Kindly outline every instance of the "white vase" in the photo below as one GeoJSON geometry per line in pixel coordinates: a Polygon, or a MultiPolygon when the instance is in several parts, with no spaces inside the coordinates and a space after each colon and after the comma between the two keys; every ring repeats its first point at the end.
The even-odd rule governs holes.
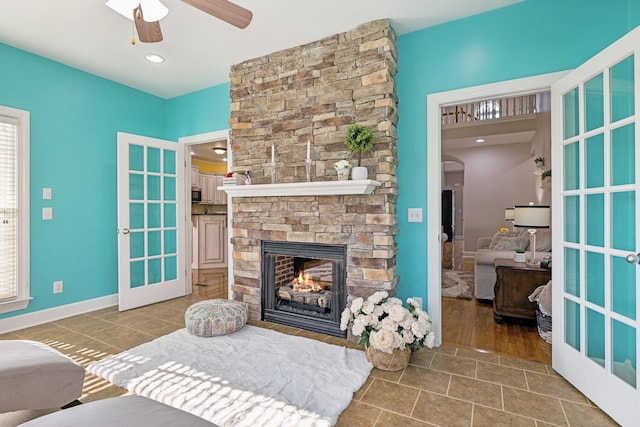
{"type": "Polygon", "coordinates": [[[358,166],[357,167],[353,167],[352,170],[351,174],[352,180],[366,180],[368,177],[368,171],[366,167],[358,166]]]}

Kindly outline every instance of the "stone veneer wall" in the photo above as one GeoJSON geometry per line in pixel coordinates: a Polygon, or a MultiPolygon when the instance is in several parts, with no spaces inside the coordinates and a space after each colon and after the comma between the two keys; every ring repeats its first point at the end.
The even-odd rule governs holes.
{"type": "Polygon", "coordinates": [[[260,244],[262,240],[289,241],[347,245],[347,291],[349,297],[367,296],[377,290],[386,290],[394,295],[397,284],[395,235],[397,231],[396,206],[397,191],[396,156],[397,100],[395,78],[397,67],[396,37],[387,19],[364,24],[350,31],[241,63],[231,68],[231,104],[230,133],[234,170],[250,170],[254,184],[271,183],[271,146],[275,146],[277,183],[306,181],[305,161],[307,152],[307,141],[311,141],[312,181],[336,180],[335,162],[342,159],[358,160],[344,145],[344,136],[349,125],[358,123],[370,126],[376,137],[374,149],[363,153],[362,165],[368,167],[369,177],[383,183],[370,195],[251,197],[234,197],[231,239],[233,247],[233,298],[250,304],[250,318],[259,319],[261,315],[261,275],[260,244]]]}

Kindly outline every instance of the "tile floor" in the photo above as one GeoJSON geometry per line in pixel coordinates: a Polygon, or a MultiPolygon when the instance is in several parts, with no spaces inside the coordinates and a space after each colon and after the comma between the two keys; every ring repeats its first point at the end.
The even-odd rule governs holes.
{"type": "MultiPolygon", "coordinates": [[[[414,354],[407,369],[396,372],[388,372],[375,369],[339,419],[337,426],[533,426],[616,426],[614,422],[559,376],[548,365],[516,358],[463,348],[445,346],[432,350],[424,349],[414,354]]],[[[90,363],[184,327],[183,313],[188,306],[201,299],[226,297],[226,270],[194,272],[194,282],[206,285],[195,287],[192,295],[124,312],[118,312],[116,306],[1,335],[0,339],[32,339],[51,345],[86,366],[90,363]]],[[[87,373],[82,401],[86,402],[124,394],[127,391],[87,373]]],[[[255,325],[355,348],[355,344],[345,340],[265,322],[250,322],[255,325]]],[[[0,414],[0,426],[10,427],[47,411],[22,411],[21,413],[0,414]]]]}

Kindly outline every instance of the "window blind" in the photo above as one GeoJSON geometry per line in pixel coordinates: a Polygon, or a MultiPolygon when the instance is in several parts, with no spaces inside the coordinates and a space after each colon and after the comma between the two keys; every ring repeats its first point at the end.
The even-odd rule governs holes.
{"type": "Polygon", "coordinates": [[[18,158],[17,151],[19,125],[18,120],[0,115],[0,301],[15,298],[18,294],[18,209],[18,158]]]}

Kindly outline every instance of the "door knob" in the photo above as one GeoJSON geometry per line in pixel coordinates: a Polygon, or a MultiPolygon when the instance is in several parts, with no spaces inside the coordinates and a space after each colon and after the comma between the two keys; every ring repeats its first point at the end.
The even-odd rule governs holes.
{"type": "Polygon", "coordinates": [[[126,229],[123,229],[123,234],[129,234],[130,230],[128,228],[124,228],[126,229]]]}
{"type": "Polygon", "coordinates": [[[640,263],[640,253],[636,254],[630,254],[626,256],[626,261],[631,264],[636,264],[640,263]]]}

